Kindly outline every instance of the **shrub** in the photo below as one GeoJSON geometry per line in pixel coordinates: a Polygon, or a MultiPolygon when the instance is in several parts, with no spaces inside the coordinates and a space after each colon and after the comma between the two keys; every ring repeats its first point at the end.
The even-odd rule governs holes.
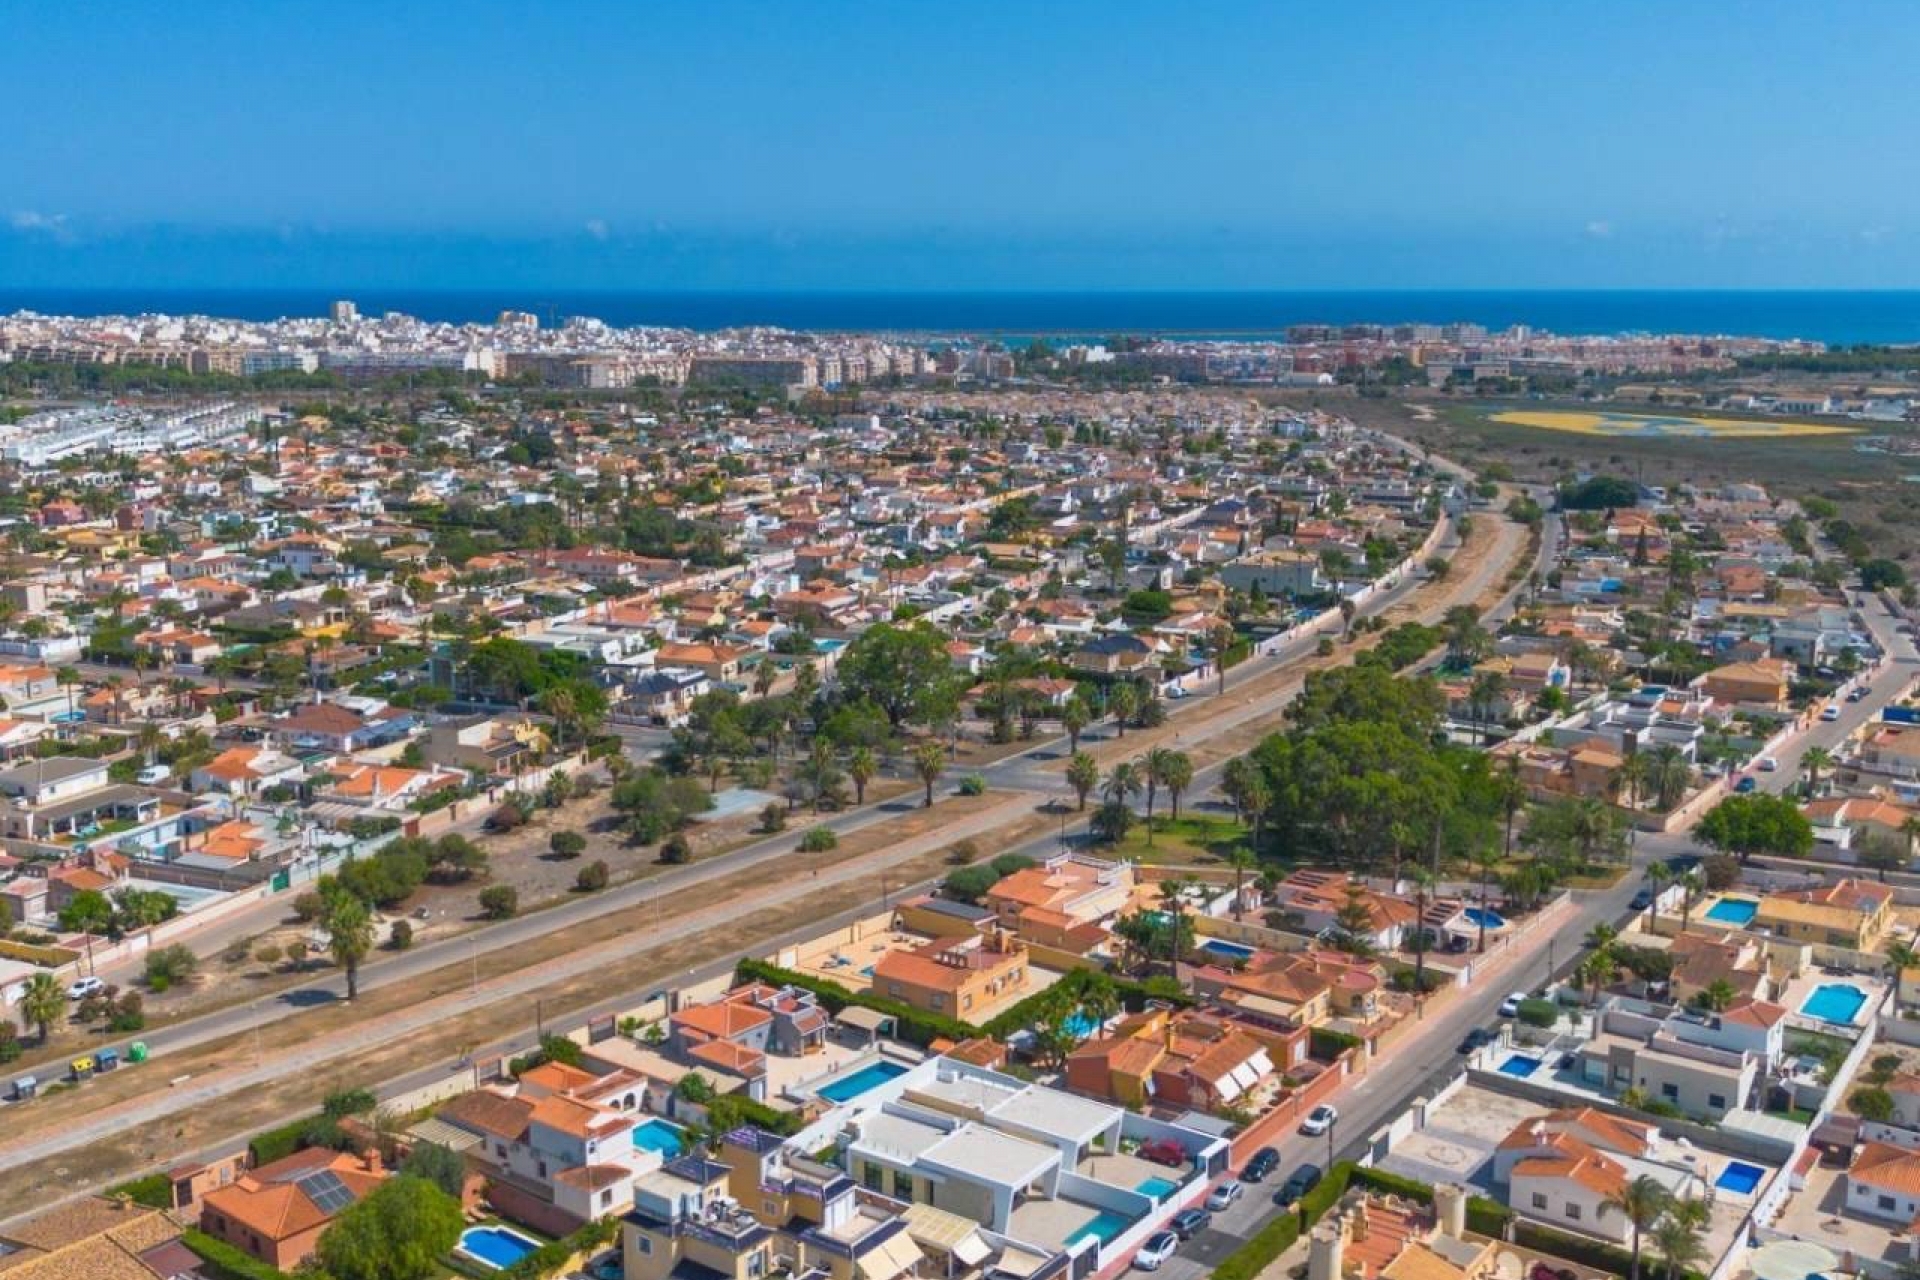
{"type": "Polygon", "coordinates": [[[824,826],[814,826],[804,833],[798,845],[800,852],[823,852],[836,848],[838,843],[837,836],[833,830],[824,826]]]}
{"type": "Polygon", "coordinates": [[[405,920],[397,920],[391,927],[389,933],[389,940],[393,949],[397,951],[404,951],[410,948],[414,940],[414,932],[411,923],[405,920]]]}
{"type": "Polygon", "coordinates": [[[604,889],[609,881],[609,870],[605,862],[597,860],[578,870],[576,878],[576,888],[582,892],[594,892],[604,889]]]}
{"type": "Polygon", "coordinates": [[[18,1059],[23,1051],[18,1030],[13,1022],[0,1017],[0,1064],[9,1063],[18,1059]]]}
{"type": "Polygon", "coordinates": [[[153,1173],[110,1188],[107,1194],[111,1197],[125,1197],[133,1203],[149,1208],[165,1210],[172,1208],[172,1183],[165,1173],[153,1173]]]}
{"type": "Polygon", "coordinates": [[[181,944],[174,944],[148,954],[145,966],[145,976],[149,986],[157,992],[190,980],[198,970],[199,960],[190,948],[181,944]]]}
{"type": "Polygon", "coordinates": [[[497,832],[508,832],[516,829],[525,824],[526,816],[517,805],[509,803],[497,807],[487,820],[487,828],[497,832]]]}
{"type": "Polygon", "coordinates": [[[1354,1048],[1361,1044],[1361,1037],[1322,1027],[1313,1027],[1310,1031],[1310,1052],[1313,1057],[1323,1060],[1331,1060],[1346,1050],[1354,1048]]]}
{"type": "Polygon", "coordinates": [[[308,957],[310,949],[305,942],[297,940],[288,944],[285,950],[286,958],[291,966],[296,969],[303,967],[308,957]]]}
{"type": "Polygon", "coordinates": [[[958,784],[957,789],[958,793],[963,796],[978,796],[984,794],[987,789],[986,780],[981,775],[971,774],[962,778],[958,784]]]}
{"type": "Polygon", "coordinates": [[[254,1167],[274,1162],[300,1149],[307,1128],[316,1117],[304,1117],[297,1120],[256,1135],[248,1144],[249,1156],[254,1167]]]}
{"type": "Polygon", "coordinates": [[[578,831],[566,830],[558,830],[550,834],[548,847],[554,856],[563,859],[571,859],[579,857],[585,850],[587,843],[585,836],[578,831]]]}
{"type": "Polygon", "coordinates": [[[233,1277],[237,1280],[285,1280],[285,1274],[257,1260],[235,1248],[196,1229],[188,1229],[181,1237],[182,1243],[192,1252],[217,1270],[218,1274],[233,1277]]]}
{"type": "Polygon", "coordinates": [[[979,856],[978,844],[968,838],[957,842],[947,850],[946,861],[951,866],[965,866],[977,860],[979,856]]]}
{"type": "Polygon", "coordinates": [[[297,895],[292,904],[292,910],[296,919],[303,923],[309,923],[319,918],[324,910],[324,903],[318,892],[306,891],[297,895]]]}
{"type": "Polygon", "coordinates": [[[943,881],[942,888],[945,896],[962,902],[977,903],[1001,877],[990,865],[973,865],[959,868],[949,873],[943,881]]]}
{"type": "Polygon", "coordinates": [[[268,966],[277,965],[283,957],[283,950],[276,944],[263,944],[253,954],[253,959],[258,963],[268,966]]]}
{"type": "Polygon", "coordinates": [[[1520,1002],[1517,1007],[1516,1016],[1518,1020],[1532,1026],[1543,1029],[1552,1027],[1560,1020],[1561,1014],[1559,1007],[1550,1000],[1528,999],[1520,1002]]]}
{"type": "Polygon", "coordinates": [[[692,861],[692,850],[689,842],[683,834],[676,832],[667,837],[661,844],[658,859],[661,863],[668,865],[686,865],[692,861]]]}
{"type": "Polygon", "coordinates": [[[107,1021],[108,1030],[113,1033],[127,1033],[143,1030],[146,1024],[142,997],[136,992],[127,992],[112,1006],[107,1021]]]}
{"type": "Polygon", "coordinates": [[[500,920],[511,918],[518,912],[518,893],[511,885],[490,885],[479,894],[479,903],[484,913],[489,919],[500,920]]]}
{"type": "Polygon", "coordinates": [[[760,828],[763,833],[776,833],[784,830],[787,821],[785,808],[775,801],[765,806],[761,813],[760,828]]]}

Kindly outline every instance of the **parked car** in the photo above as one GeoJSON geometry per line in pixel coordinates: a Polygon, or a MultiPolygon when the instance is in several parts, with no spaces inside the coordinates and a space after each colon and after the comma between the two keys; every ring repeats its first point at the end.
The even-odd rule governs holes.
{"type": "Polygon", "coordinates": [[[1212,1212],[1222,1212],[1237,1201],[1243,1193],[1243,1188],[1238,1182],[1225,1181],[1216,1185],[1209,1194],[1205,1203],[1206,1209],[1212,1212]]]}
{"type": "Polygon", "coordinates": [[[1156,1270],[1175,1253],[1180,1242],[1179,1236],[1171,1231],[1162,1231],[1148,1238],[1135,1255],[1133,1264],[1137,1269],[1149,1271],[1156,1270]]]}
{"type": "Polygon", "coordinates": [[[1651,890],[1643,889],[1635,894],[1630,902],[1630,908],[1635,911],[1641,911],[1647,909],[1653,903],[1653,894],[1651,890]]]}
{"type": "Polygon", "coordinates": [[[1461,1054],[1470,1054],[1498,1039],[1498,1033],[1487,1028],[1474,1028],[1464,1037],[1457,1050],[1461,1054]]]}
{"type": "Polygon", "coordinates": [[[1154,1163],[1177,1168],[1187,1163],[1189,1157],[1185,1148],[1175,1140],[1162,1138],[1151,1140],[1142,1144],[1136,1153],[1139,1157],[1154,1163]]]}
{"type": "Polygon", "coordinates": [[[1282,1206],[1290,1205],[1311,1191],[1322,1179],[1323,1173],[1319,1166],[1310,1163],[1299,1166],[1273,1194],[1272,1199],[1274,1204],[1282,1206]]]}
{"type": "Polygon", "coordinates": [[[1299,1132],[1309,1136],[1316,1136],[1324,1133],[1334,1125],[1338,1118],[1337,1109],[1331,1105],[1323,1103],[1315,1107],[1300,1125],[1299,1132]]]}
{"type": "Polygon", "coordinates": [[[1262,1147],[1254,1152],[1243,1169],[1240,1176],[1243,1182],[1258,1184],[1273,1172],[1279,1162],[1279,1153],[1273,1147],[1262,1147]]]}
{"type": "Polygon", "coordinates": [[[1820,720],[1827,722],[1839,721],[1841,715],[1841,710],[1837,704],[1829,703],[1821,709],[1820,720]]]}
{"type": "Polygon", "coordinates": [[[1171,1219],[1169,1226],[1181,1240],[1189,1240],[1196,1234],[1210,1225],[1212,1214],[1205,1209],[1189,1208],[1178,1213],[1171,1219]]]}
{"type": "Polygon", "coordinates": [[[1863,700],[1867,695],[1867,689],[1864,687],[1856,687],[1850,691],[1846,696],[1848,702],[1858,702],[1863,700]]]}
{"type": "Polygon", "coordinates": [[[1498,1007],[1498,1016],[1510,1018],[1516,1016],[1520,1004],[1529,998],[1526,992],[1513,992],[1508,995],[1498,1007]]]}
{"type": "Polygon", "coordinates": [[[67,988],[67,997],[71,1000],[79,1000],[104,992],[107,985],[104,980],[94,976],[79,978],[67,988]]]}
{"type": "Polygon", "coordinates": [[[1761,756],[1757,763],[1759,770],[1763,772],[1773,772],[1779,769],[1778,760],[1771,756],[1761,756]]]}
{"type": "Polygon", "coordinates": [[[151,786],[166,782],[173,775],[171,766],[155,764],[142,769],[136,776],[136,780],[139,784],[151,786]]]}
{"type": "Polygon", "coordinates": [[[596,1280],[624,1280],[624,1262],[621,1254],[616,1250],[596,1260],[589,1269],[589,1274],[596,1280]]]}
{"type": "Polygon", "coordinates": [[[1699,856],[1687,854],[1673,856],[1665,859],[1665,865],[1674,876],[1680,876],[1701,867],[1702,861],[1699,856]]]}
{"type": "Polygon", "coordinates": [[[1733,789],[1737,794],[1748,794],[1754,792],[1757,787],[1757,781],[1753,776],[1749,775],[1741,778],[1735,785],[1733,789]]]}

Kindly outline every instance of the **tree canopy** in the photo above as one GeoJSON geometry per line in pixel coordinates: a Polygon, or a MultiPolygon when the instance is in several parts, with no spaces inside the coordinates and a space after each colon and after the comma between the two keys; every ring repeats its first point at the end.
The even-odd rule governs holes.
{"type": "Polygon", "coordinates": [[[847,702],[866,701],[879,708],[896,730],[907,724],[929,724],[955,711],[961,686],[941,633],[924,623],[901,626],[881,623],[860,634],[844,649],[837,666],[838,678],[847,702]]]}
{"type": "Polygon", "coordinates": [[[440,1262],[457,1242],[464,1224],[460,1203],[426,1178],[403,1173],[390,1179],[341,1212],[319,1239],[317,1255],[322,1267],[337,1280],[421,1280],[438,1273],[440,1262]]]}
{"type": "Polygon", "coordinates": [[[1811,851],[1814,839],[1810,821],[1790,799],[1763,792],[1729,796],[1701,819],[1694,832],[1697,838],[1714,849],[1747,858],[1757,854],[1802,858],[1811,851]]]}

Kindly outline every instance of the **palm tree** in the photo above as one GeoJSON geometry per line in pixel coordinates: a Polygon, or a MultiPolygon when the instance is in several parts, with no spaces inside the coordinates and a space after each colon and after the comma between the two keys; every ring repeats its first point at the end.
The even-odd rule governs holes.
{"type": "Polygon", "coordinates": [[[1908,847],[1908,858],[1910,862],[1915,854],[1916,843],[1920,843],[1920,815],[1910,815],[1900,824],[1899,833],[1906,839],[1908,847]]]}
{"type": "Polygon", "coordinates": [[[878,772],[878,762],[871,749],[863,745],[855,748],[850,754],[846,768],[847,773],[856,790],[856,804],[863,805],[866,786],[878,772]]]}
{"type": "Polygon", "coordinates": [[[1132,682],[1121,682],[1112,688],[1107,697],[1107,711],[1114,719],[1117,737],[1124,738],[1127,723],[1136,714],[1139,704],[1138,692],[1132,682]]]}
{"type": "Polygon", "coordinates": [[[1657,861],[1650,864],[1644,874],[1650,885],[1650,897],[1648,909],[1648,927],[1650,932],[1658,913],[1658,900],[1665,886],[1672,879],[1673,871],[1662,862],[1657,861]]]}
{"type": "Polygon", "coordinates": [[[77,669],[69,665],[63,665],[56,670],[55,675],[56,683],[67,692],[68,712],[68,720],[72,720],[75,707],[73,689],[82,683],[82,676],[77,669]]]}
{"type": "Polygon", "coordinates": [[[1626,756],[1616,774],[1616,779],[1626,793],[1628,809],[1637,808],[1652,771],[1651,760],[1637,749],[1626,756]]]}
{"type": "Polygon", "coordinates": [[[1489,740],[1493,710],[1507,692],[1507,678],[1496,670],[1476,674],[1469,687],[1469,705],[1473,723],[1483,745],[1489,740]]]}
{"type": "Polygon", "coordinates": [[[1885,953],[1890,965],[1897,973],[1920,965],[1920,950],[1916,950],[1911,941],[1893,939],[1886,944],[1885,953]]]}
{"type": "Polygon", "coordinates": [[[1178,966],[1183,958],[1182,937],[1186,906],[1185,893],[1197,883],[1186,876],[1175,876],[1161,882],[1159,887],[1164,909],[1168,916],[1171,935],[1169,946],[1170,956],[1170,975],[1178,978],[1178,966]]]}
{"type": "Polygon", "coordinates": [[[1519,759],[1515,756],[1509,756],[1506,772],[1500,776],[1497,798],[1503,811],[1504,819],[1503,858],[1510,859],[1512,854],[1515,820],[1518,813],[1525,805],[1528,797],[1527,786],[1518,775],[1519,759]]]}
{"type": "Polygon", "coordinates": [[[1194,773],[1193,761],[1185,752],[1170,751],[1162,763],[1162,783],[1168,791],[1171,820],[1178,823],[1180,797],[1192,784],[1194,773]]]}
{"type": "Polygon", "coordinates": [[[1490,895],[1490,884],[1493,874],[1500,866],[1503,860],[1499,851],[1483,844],[1472,852],[1471,860],[1479,873],[1479,880],[1481,912],[1479,918],[1477,951],[1484,953],[1486,946],[1486,935],[1491,908],[1490,895]]]}
{"type": "Polygon", "coordinates": [[[1680,876],[1678,880],[1683,892],[1681,908],[1683,932],[1689,925],[1691,910],[1705,890],[1705,882],[1698,871],[1688,871],[1680,876]]]}
{"type": "Polygon", "coordinates": [[[1672,744],[1662,744],[1652,750],[1649,782],[1657,805],[1663,811],[1670,811],[1676,807],[1684,796],[1692,775],[1691,765],[1680,748],[1672,744]]]}
{"type": "Polygon", "coordinates": [[[1654,1226],[1651,1233],[1654,1245],[1665,1260],[1667,1280],[1680,1280],[1681,1275],[1705,1257],[1700,1230],[1692,1213],[1682,1211],[1700,1203],[1692,1200],[1676,1201],[1654,1226]]]}
{"type": "Polygon", "coordinates": [[[756,665],[754,671],[753,688],[756,695],[763,698],[769,694],[777,678],[777,667],[774,660],[770,655],[761,659],[756,665]]]}
{"type": "Polygon", "coordinates": [[[1589,1003],[1597,1005],[1601,988],[1612,978],[1615,966],[1613,958],[1609,951],[1603,949],[1592,952],[1582,959],[1575,971],[1575,980],[1578,985],[1587,989],[1589,993],[1589,1003]]]}
{"type": "Polygon", "coordinates": [[[1611,1207],[1625,1215],[1632,1227],[1630,1280],[1639,1280],[1642,1234],[1658,1221],[1667,1208],[1669,1194],[1664,1186],[1651,1176],[1642,1174],[1623,1186],[1619,1193],[1603,1202],[1602,1212],[1611,1207]]]}
{"type": "Polygon", "coordinates": [[[1478,612],[1471,605],[1458,605],[1447,610],[1442,622],[1449,664],[1455,667],[1468,667],[1485,657],[1491,646],[1491,638],[1482,626],[1478,612]]]}
{"type": "Polygon", "coordinates": [[[1131,796],[1142,790],[1142,782],[1137,767],[1132,763],[1123,761],[1113,765],[1102,787],[1103,798],[1109,802],[1124,805],[1129,803],[1131,796]]]}
{"type": "Polygon", "coordinates": [[[357,997],[357,980],[360,963],[371,950],[374,939],[374,925],[366,908],[357,897],[345,892],[337,892],[330,903],[324,919],[329,938],[329,950],[334,960],[344,971],[348,987],[347,997],[350,1002],[357,997]]]}
{"type": "Polygon", "coordinates": [[[1165,765],[1172,752],[1164,747],[1151,749],[1141,762],[1141,770],[1145,786],[1147,830],[1148,842],[1151,843],[1155,802],[1158,790],[1165,783],[1165,765]]]}
{"type": "Polygon", "coordinates": [[[20,1003],[22,1016],[37,1028],[39,1041],[43,1045],[48,1041],[52,1024],[63,1016],[67,1003],[65,994],[56,978],[51,973],[39,972],[28,978],[20,1003]]]}
{"type": "Polygon", "coordinates": [[[1099,784],[1099,765],[1095,758],[1084,752],[1075,752],[1069,759],[1066,771],[1066,779],[1077,796],[1077,811],[1085,811],[1088,796],[1099,784]]]}
{"type": "Polygon", "coordinates": [[[1414,948],[1416,960],[1414,986],[1416,997],[1424,993],[1424,962],[1429,934],[1426,918],[1428,899],[1435,883],[1435,877],[1424,867],[1414,867],[1410,877],[1414,883],[1417,906],[1414,936],[1414,948]]]}
{"type": "Polygon", "coordinates": [[[1061,726],[1069,737],[1070,753],[1078,753],[1080,736],[1090,721],[1091,715],[1089,706],[1076,692],[1067,701],[1060,714],[1061,726]]]}
{"type": "Polygon", "coordinates": [[[1817,793],[1821,772],[1834,762],[1834,757],[1831,751],[1823,747],[1815,745],[1807,748],[1802,755],[1801,766],[1808,779],[1808,792],[1810,796],[1817,793]]]}
{"type": "Polygon", "coordinates": [[[946,767],[946,757],[944,749],[936,742],[926,742],[919,745],[913,753],[914,770],[922,782],[925,790],[923,807],[932,807],[934,786],[946,767]]]}

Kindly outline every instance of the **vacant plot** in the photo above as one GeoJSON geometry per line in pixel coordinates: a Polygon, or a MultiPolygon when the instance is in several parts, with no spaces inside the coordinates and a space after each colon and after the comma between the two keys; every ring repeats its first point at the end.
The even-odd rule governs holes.
{"type": "Polygon", "coordinates": [[[1490,421],[1562,432],[1618,438],[1666,439],[1675,438],[1778,438],[1859,434],[1858,428],[1833,424],[1776,420],[1642,414],[1607,411],[1546,411],[1526,410],[1491,413],[1490,421]]]}

